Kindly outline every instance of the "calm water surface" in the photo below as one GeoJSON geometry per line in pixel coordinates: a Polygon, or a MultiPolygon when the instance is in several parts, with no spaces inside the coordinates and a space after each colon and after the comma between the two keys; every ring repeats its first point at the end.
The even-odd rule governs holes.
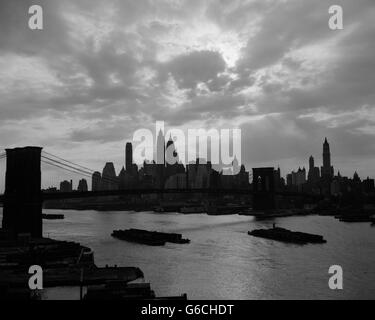
{"type": "Polygon", "coordinates": [[[252,217],[234,215],[230,216],[221,216],[193,215],[122,212],[114,212],[43,210],[47,213],[64,213],[65,219],[56,221],[44,220],[44,235],[57,239],[77,241],[94,249],[96,265],[138,266],[144,272],[146,281],[150,281],[152,287],[158,296],[175,295],[187,292],[189,299],[375,299],[375,228],[368,223],[359,223],[351,224],[340,222],[332,217],[313,216],[280,218],[273,221],[257,221],[252,217]],[[153,247],[121,241],[111,237],[112,229],[134,228],[181,233],[192,241],[189,245],[168,244],[164,247],[153,247]],[[255,228],[270,227],[274,221],[279,226],[301,231],[321,234],[329,242],[325,244],[299,246],[249,236],[246,232],[255,228]],[[331,265],[341,265],[344,271],[344,290],[334,292],[328,288],[328,270],[331,265]]]}

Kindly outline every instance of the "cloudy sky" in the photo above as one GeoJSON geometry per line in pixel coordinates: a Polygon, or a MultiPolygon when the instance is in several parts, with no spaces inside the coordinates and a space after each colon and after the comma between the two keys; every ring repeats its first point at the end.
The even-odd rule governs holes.
{"type": "Polygon", "coordinates": [[[322,161],[322,143],[326,135],[331,144],[332,162],[343,174],[352,175],[356,168],[362,176],[375,175],[375,0],[370,0],[242,0],[108,0],[0,0],[0,147],[35,145],[43,146],[45,150],[94,169],[101,169],[106,161],[114,161],[117,171],[122,166],[125,141],[130,140],[135,130],[142,128],[154,128],[155,121],[165,121],[167,128],[242,128],[242,161],[248,168],[264,165],[281,166],[283,174],[300,166],[307,166],[309,156],[313,154],[319,167],[322,161]],[[28,9],[33,4],[40,4],[44,11],[44,31],[31,31],[28,27],[28,9]],[[342,5],[344,12],[344,29],[332,31],[328,26],[328,9],[333,4],[342,5]]]}

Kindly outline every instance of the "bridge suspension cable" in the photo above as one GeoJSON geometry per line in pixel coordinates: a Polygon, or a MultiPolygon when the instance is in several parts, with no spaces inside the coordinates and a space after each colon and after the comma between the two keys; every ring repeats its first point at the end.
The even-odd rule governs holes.
{"type": "MultiPolygon", "coordinates": [[[[73,162],[54,155],[45,151],[42,152],[41,161],[43,162],[43,163],[60,168],[64,170],[69,171],[75,174],[80,174],[91,178],[94,173],[96,170],[91,169],[87,167],[77,164],[73,162]],[[55,158],[57,159],[52,159],[55,158]]],[[[118,181],[109,177],[102,177],[100,178],[106,182],[113,183],[118,183],[118,181]]]]}
{"type": "Polygon", "coordinates": [[[87,170],[91,172],[95,172],[95,170],[89,168],[72,162],[68,160],[62,158],[52,154],[45,151],[43,151],[41,152],[47,155],[51,156],[60,160],[71,164],[77,167],[79,167],[83,169],[87,170]]]}
{"type": "Polygon", "coordinates": [[[68,168],[66,168],[55,163],[43,160],[41,160],[41,162],[52,166],[57,167],[64,170],[68,171],[75,174],[79,174],[83,175],[87,177],[91,177],[91,176],[82,172],[73,170],[68,168]]]}
{"type": "MultiPolygon", "coordinates": [[[[69,172],[90,178],[92,178],[92,176],[91,174],[84,171],[79,170],[75,168],[68,168],[53,162],[48,161],[41,159],[41,162],[61,169],[69,172]]],[[[104,182],[114,183],[118,183],[118,181],[111,179],[107,177],[102,178],[102,180],[106,181],[104,182]]]]}
{"type": "Polygon", "coordinates": [[[72,166],[64,163],[60,161],[55,160],[49,157],[43,156],[42,154],[41,158],[44,159],[49,160],[53,162],[64,166],[78,171],[82,173],[89,174],[91,177],[91,174],[94,172],[89,172],[81,169],[77,167],[72,166]]]}

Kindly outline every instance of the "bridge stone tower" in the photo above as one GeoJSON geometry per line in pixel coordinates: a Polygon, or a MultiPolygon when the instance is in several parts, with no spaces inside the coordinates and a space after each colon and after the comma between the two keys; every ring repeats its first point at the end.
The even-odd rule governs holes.
{"type": "Polygon", "coordinates": [[[26,147],[22,148],[6,149],[7,160],[6,167],[4,202],[2,227],[10,232],[15,238],[19,234],[25,233],[29,234],[33,237],[42,237],[42,209],[41,186],[41,152],[42,148],[38,147],[26,147]]]}
{"type": "Polygon", "coordinates": [[[253,168],[253,210],[270,210],[275,209],[275,185],[274,168],[270,167],[264,168],[253,168]]]}

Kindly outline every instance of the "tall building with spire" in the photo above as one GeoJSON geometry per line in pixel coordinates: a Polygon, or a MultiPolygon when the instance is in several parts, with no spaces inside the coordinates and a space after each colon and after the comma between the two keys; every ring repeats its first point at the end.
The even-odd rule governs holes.
{"type": "Polygon", "coordinates": [[[321,173],[322,177],[331,178],[332,178],[334,174],[334,169],[332,165],[331,167],[331,161],[330,146],[327,140],[327,138],[325,138],[325,140],[323,144],[323,165],[321,169],[321,173]]]}
{"type": "Polygon", "coordinates": [[[165,165],[165,138],[163,134],[162,130],[160,130],[157,137],[156,149],[156,163],[159,165],[165,165]]]}

